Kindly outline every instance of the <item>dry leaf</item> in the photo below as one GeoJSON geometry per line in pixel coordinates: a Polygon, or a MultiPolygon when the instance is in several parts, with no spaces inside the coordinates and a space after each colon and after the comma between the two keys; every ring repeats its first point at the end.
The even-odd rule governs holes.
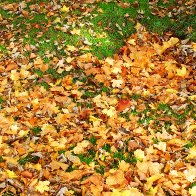
{"type": "Polygon", "coordinates": [[[44,193],[45,191],[49,191],[49,186],[50,182],[48,181],[39,181],[37,185],[36,184],[35,189],[41,193],[44,193]]]}

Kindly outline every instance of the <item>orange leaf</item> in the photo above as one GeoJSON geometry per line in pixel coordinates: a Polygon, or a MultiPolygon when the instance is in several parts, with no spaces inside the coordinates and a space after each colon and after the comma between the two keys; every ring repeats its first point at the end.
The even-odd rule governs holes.
{"type": "Polygon", "coordinates": [[[120,74],[124,77],[126,77],[127,73],[127,68],[123,66],[122,67],[122,74],[120,74]]]}
{"type": "Polygon", "coordinates": [[[129,100],[119,100],[118,105],[117,103],[116,110],[119,112],[121,112],[127,108],[130,107],[131,103],[131,101],[129,100]]]}

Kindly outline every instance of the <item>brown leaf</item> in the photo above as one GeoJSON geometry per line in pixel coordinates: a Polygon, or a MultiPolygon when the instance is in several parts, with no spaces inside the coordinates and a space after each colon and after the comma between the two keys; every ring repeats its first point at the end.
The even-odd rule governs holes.
{"type": "Polygon", "coordinates": [[[33,178],[33,173],[32,173],[27,170],[23,171],[22,170],[21,175],[25,178],[31,178],[29,179],[33,178]]]}
{"type": "Polygon", "coordinates": [[[18,68],[18,65],[13,61],[7,61],[6,64],[6,71],[8,71],[13,70],[18,68]]]}

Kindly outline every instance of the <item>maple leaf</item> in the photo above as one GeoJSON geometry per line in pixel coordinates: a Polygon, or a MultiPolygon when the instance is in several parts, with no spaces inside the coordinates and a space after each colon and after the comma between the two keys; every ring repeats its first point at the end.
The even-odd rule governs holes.
{"type": "Polygon", "coordinates": [[[59,10],[64,13],[69,12],[69,7],[66,7],[65,5],[59,10]]]}
{"type": "Polygon", "coordinates": [[[118,105],[117,103],[116,110],[119,112],[121,112],[127,108],[131,106],[131,101],[129,100],[125,100],[121,99],[120,101],[119,99],[118,105]]]}
{"type": "Polygon", "coordinates": [[[12,70],[10,75],[10,79],[14,81],[15,81],[19,80],[20,74],[16,71],[18,70],[12,70]]]}
{"type": "Polygon", "coordinates": [[[119,170],[115,171],[114,169],[114,171],[110,170],[111,174],[112,175],[109,175],[106,179],[106,183],[107,185],[112,187],[112,186],[116,187],[117,186],[121,187],[125,187],[127,183],[127,181],[125,177],[124,178],[124,174],[123,171],[119,170]]]}
{"type": "Polygon", "coordinates": [[[87,140],[83,140],[83,141],[77,144],[77,145],[73,150],[75,154],[79,154],[84,152],[84,149],[91,143],[87,140]]]}
{"type": "Polygon", "coordinates": [[[49,124],[43,124],[41,128],[42,132],[41,131],[41,135],[46,135],[56,133],[56,130],[54,126],[49,124]]]}
{"type": "Polygon", "coordinates": [[[108,115],[106,116],[113,117],[115,114],[116,116],[116,111],[114,107],[112,107],[112,106],[108,109],[105,108],[102,112],[102,113],[108,115]]]}
{"type": "Polygon", "coordinates": [[[73,51],[77,51],[78,50],[75,46],[67,45],[67,50],[73,52],[73,51]]]}
{"type": "Polygon", "coordinates": [[[8,176],[8,178],[14,179],[12,178],[17,178],[17,176],[14,171],[8,170],[7,168],[6,172],[8,176]]]}
{"type": "Polygon", "coordinates": [[[71,32],[71,34],[75,34],[80,35],[80,29],[76,29],[74,28],[71,32]]]}
{"type": "Polygon", "coordinates": [[[160,150],[163,150],[161,151],[166,152],[166,142],[159,142],[158,144],[154,144],[154,146],[160,150]]]}
{"type": "Polygon", "coordinates": [[[36,184],[35,189],[41,193],[44,193],[45,191],[49,191],[49,186],[50,182],[48,181],[39,181],[37,185],[36,184]]]}
{"type": "Polygon", "coordinates": [[[131,38],[127,40],[127,44],[128,43],[135,46],[136,45],[135,40],[136,39],[131,39],[131,38]]]}
{"type": "Polygon", "coordinates": [[[44,71],[48,70],[48,65],[44,63],[42,59],[39,57],[35,59],[34,62],[34,66],[36,69],[40,69],[42,72],[46,72],[44,71]]]}
{"type": "Polygon", "coordinates": [[[99,126],[102,120],[91,115],[89,118],[89,121],[92,122],[93,122],[93,126],[99,126]]]}

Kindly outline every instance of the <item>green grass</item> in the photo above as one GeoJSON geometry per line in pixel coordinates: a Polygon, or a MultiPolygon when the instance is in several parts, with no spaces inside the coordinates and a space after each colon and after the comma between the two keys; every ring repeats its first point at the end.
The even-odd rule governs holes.
{"type": "Polygon", "coordinates": [[[34,127],[30,129],[32,130],[31,131],[36,135],[40,133],[42,131],[40,127],[34,127]]]}
{"type": "MultiPolygon", "coordinates": [[[[177,2],[173,0],[168,0],[167,2],[159,1],[151,7],[148,0],[140,0],[136,1],[132,0],[123,0],[118,3],[115,1],[107,2],[100,2],[96,4],[94,9],[89,15],[83,15],[80,9],[72,10],[65,14],[57,14],[53,16],[48,16],[46,10],[42,9],[38,12],[32,12],[29,7],[31,5],[36,3],[45,2],[47,5],[51,1],[47,0],[38,0],[27,2],[27,7],[25,8],[29,13],[29,17],[26,18],[21,15],[12,13],[6,10],[0,9],[0,13],[3,18],[8,20],[10,24],[13,24],[13,33],[18,29],[22,31],[14,35],[16,39],[23,39],[24,44],[36,45],[38,55],[45,59],[47,52],[52,53],[59,58],[70,54],[65,51],[67,44],[79,48],[85,44],[89,45],[90,50],[80,50],[76,53],[79,55],[89,51],[99,58],[103,58],[109,56],[111,56],[119,50],[119,48],[123,46],[125,39],[135,32],[134,26],[139,20],[149,31],[156,32],[161,35],[167,31],[172,31],[174,34],[182,39],[189,38],[194,41],[196,41],[196,16],[192,10],[188,16],[185,11],[181,14],[177,14],[172,18],[168,17],[168,12],[174,13],[172,6],[176,6],[177,2]],[[57,26],[62,27],[67,24],[68,17],[76,18],[75,26],[69,25],[69,29],[67,33],[56,29],[57,26]],[[165,15],[161,17],[153,14],[154,9],[162,11],[161,10],[165,9],[167,10],[165,15]],[[49,21],[53,22],[58,16],[62,21],[59,23],[51,23],[51,26],[46,27],[49,21]],[[80,35],[72,34],[69,31],[74,28],[80,29],[80,35]],[[41,27],[34,28],[37,23],[41,27]],[[43,32],[43,35],[38,36],[39,32],[43,32]],[[188,33],[188,28],[194,29],[188,33]],[[85,24],[81,28],[80,24],[85,24]],[[99,36],[104,34],[103,38],[99,36]],[[122,5],[123,2],[127,4],[122,5]],[[91,23],[89,25],[85,23],[91,23]]],[[[0,4],[4,4],[14,2],[20,2],[16,0],[5,0],[0,4]]],[[[0,50],[6,53],[6,46],[0,45],[0,50]]],[[[91,8],[93,4],[86,5],[91,8]]],[[[4,28],[6,27],[1,27],[0,29],[4,28]]]]}
{"type": "Polygon", "coordinates": [[[27,162],[36,163],[38,162],[40,158],[37,156],[33,156],[30,154],[28,154],[28,155],[18,160],[18,163],[21,165],[25,165],[27,162]]]}

